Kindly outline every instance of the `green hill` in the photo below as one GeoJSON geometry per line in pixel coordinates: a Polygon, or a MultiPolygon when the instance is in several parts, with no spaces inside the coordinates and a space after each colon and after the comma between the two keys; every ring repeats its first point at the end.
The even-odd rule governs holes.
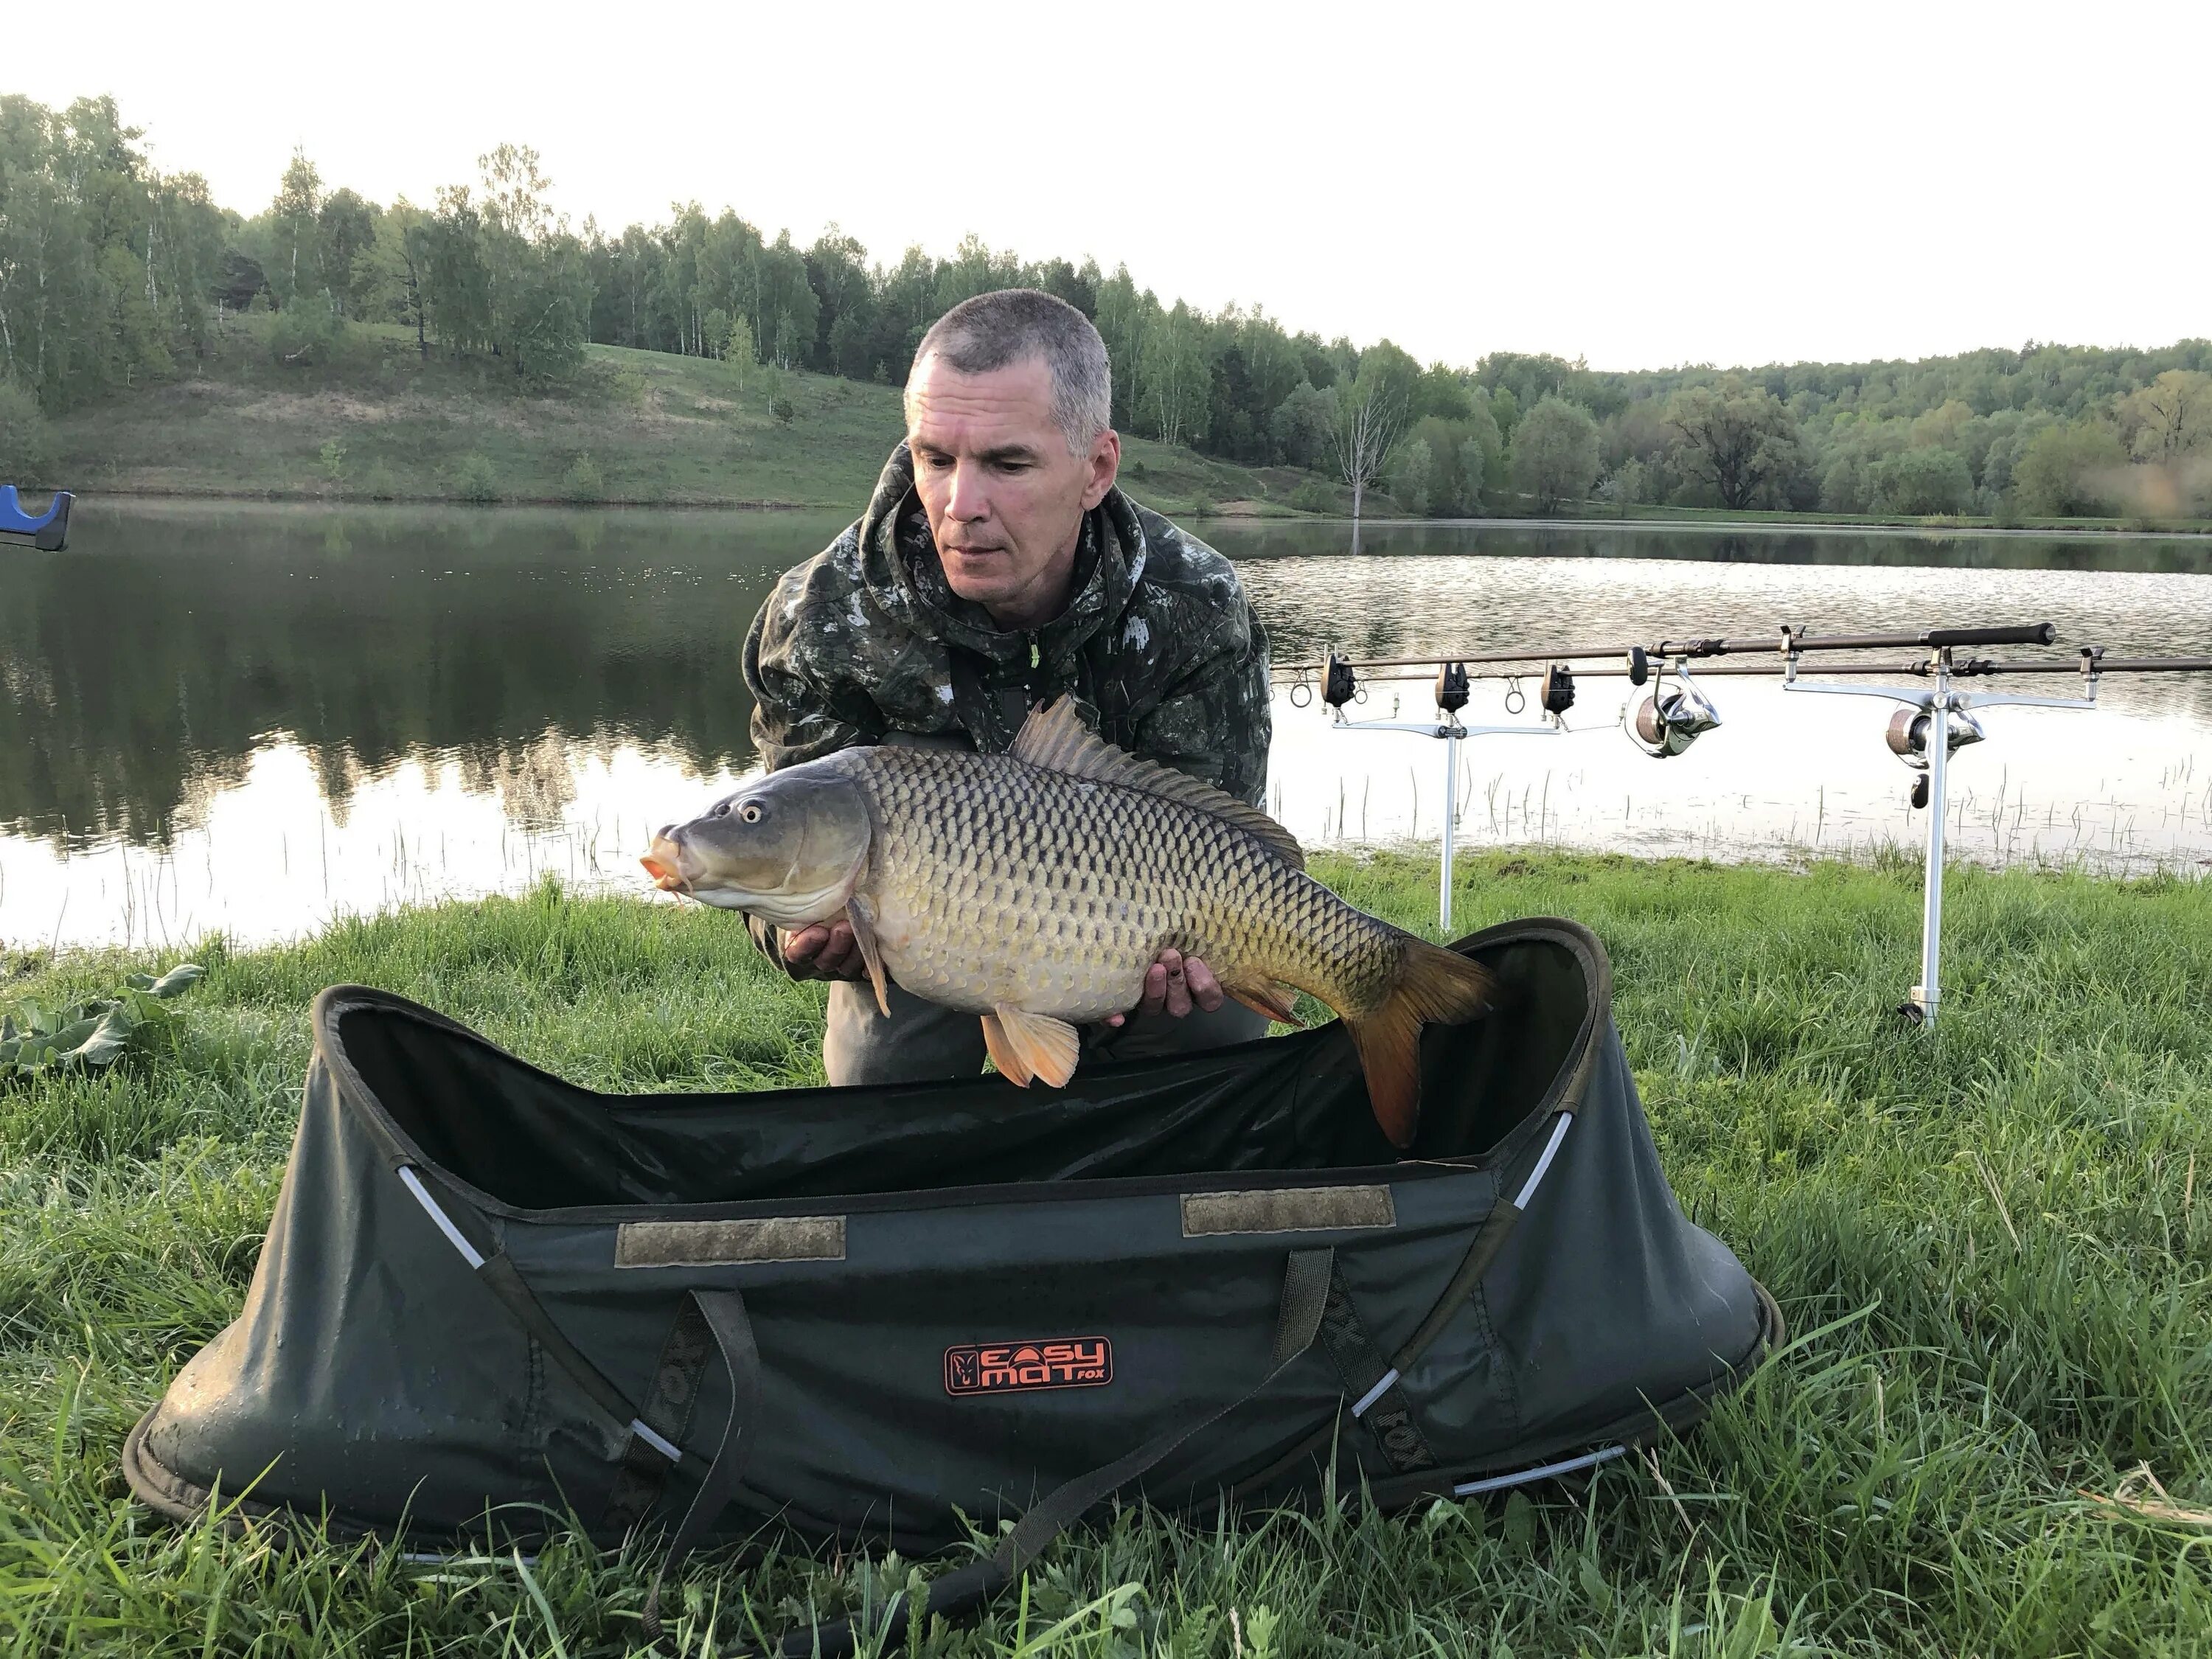
{"type": "MultiPolygon", "coordinates": [[[[525,386],[495,362],[420,356],[411,337],[396,327],[355,327],[327,362],[283,364],[266,342],[264,319],[232,319],[207,356],[174,378],[125,392],[56,419],[54,482],[83,492],[270,497],[834,507],[859,510],[903,426],[897,388],[795,371],[738,368],[719,360],[593,345],[575,380],[559,387],[525,386]]],[[[1246,468],[1146,440],[1126,440],[1123,481],[1140,498],[1169,512],[1287,513],[1292,488],[1320,482],[1298,470],[1246,468]]]]}

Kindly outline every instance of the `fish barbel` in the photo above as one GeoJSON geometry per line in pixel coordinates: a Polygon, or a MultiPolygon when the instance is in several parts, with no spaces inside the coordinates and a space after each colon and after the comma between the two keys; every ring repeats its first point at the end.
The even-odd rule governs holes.
{"type": "Polygon", "coordinates": [[[1066,699],[1031,714],[1010,752],[1001,756],[884,746],[853,748],[748,782],[690,823],[662,830],[642,861],[658,886],[791,928],[847,917],[884,1012],[887,976],[922,999],[980,1015],[994,1061],[1015,1083],[1066,1084],[1080,1052],[1076,1026],[1133,1008],[1150,965],[1169,947],[1205,960],[1228,995],[1272,1018],[1289,1021],[1295,991],[1310,993],[1341,1016],[1358,1048],[1378,1122],[1395,1146],[1410,1146],[1419,1118],[1419,1030],[1425,1022],[1462,1023],[1486,1011],[1492,982],[1481,967],[1353,908],[1307,874],[1297,841],[1264,813],[1207,784],[1111,746],[1090,732],[1066,699]]]}

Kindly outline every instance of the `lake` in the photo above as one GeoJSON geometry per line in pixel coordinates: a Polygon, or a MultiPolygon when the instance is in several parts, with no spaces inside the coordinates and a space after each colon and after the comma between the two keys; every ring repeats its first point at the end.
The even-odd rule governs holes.
{"type": "MultiPolygon", "coordinates": [[[[525,887],[549,872],[578,886],[642,890],[635,860],[652,826],[690,814],[753,763],[738,647],[775,576],[835,535],[842,520],[815,514],[111,503],[81,504],[67,554],[0,549],[0,941],[12,945],[183,943],[218,928],[245,942],[300,935],[342,914],[525,887]]],[[[1235,560],[1285,665],[1339,647],[1373,656],[1662,636],[1769,635],[1784,621],[1832,631],[2052,620],[2065,646],[2100,642],[2117,654],[2212,653],[2212,539],[1485,524],[1369,525],[1353,558],[1344,525],[1212,521],[1198,528],[1235,560]]],[[[1892,703],[1789,695],[1771,681],[1711,680],[1725,724],[1680,758],[1654,763],[1620,728],[1626,681],[1586,679],[1566,732],[1475,738],[1462,755],[1462,844],[1534,842],[1741,859],[1918,843],[1923,823],[1904,799],[1911,776],[1881,744],[1892,703]]],[[[2212,676],[2108,680],[2094,711],[1997,710],[1953,771],[1958,854],[1987,861],[2077,860],[2121,870],[2212,868],[2212,676]]],[[[1286,684],[1278,694],[1270,804],[1310,843],[1434,842],[1443,820],[1442,744],[1417,736],[1337,729],[1286,684]]],[[[1375,684],[1356,718],[1425,718],[1433,708],[1424,684],[1375,684]]],[[[1469,723],[1506,723],[1503,685],[1478,684],[1469,723]]]]}

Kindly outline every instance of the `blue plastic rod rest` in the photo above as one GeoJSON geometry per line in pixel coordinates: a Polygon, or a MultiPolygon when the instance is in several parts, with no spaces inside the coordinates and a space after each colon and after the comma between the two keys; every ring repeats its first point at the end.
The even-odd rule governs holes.
{"type": "Polygon", "coordinates": [[[21,506],[16,485],[0,485],[0,534],[33,538],[33,545],[43,550],[61,550],[65,542],[67,522],[74,497],[70,492],[56,490],[43,514],[33,516],[21,506]]]}

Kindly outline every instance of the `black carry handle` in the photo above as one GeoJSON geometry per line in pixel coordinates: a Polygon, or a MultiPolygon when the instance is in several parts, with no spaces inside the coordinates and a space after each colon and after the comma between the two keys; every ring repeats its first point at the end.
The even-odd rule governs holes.
{"type": "MultiPolygon", "coordinates": [[[[1157,1436],[1113,1462],[1067,1480],[1030,1508],[993,1553],[924,1584],[919,1609],[909,1609],[903,1592],[886,1602],[879,1628],[891,1629],[915,1616],[956,1615],[980,1604],[1015,1579],[1065,1529],[1112,1492],[1146,1473],[1190,1439],[1255,1396],[1311,1347],[1319,1331],[1334,1266],[1333,1248],[1290,1253],[1269,1370],[1257,1383],[1234,1400],[1157,1436]]],[[[850,1619],[788,1632],[769,1651],[778,1659],[849,1659],[858,1644],[850,1619]]],[[[708,1491],[704,1486],[677,1540],[685,1547],[708,1491]]],[[[657,1580],[647,1636],[658,1641],[657,1580]]],[[[678,1556],[673,1547],[663,1577],[678,1556]]]]}

